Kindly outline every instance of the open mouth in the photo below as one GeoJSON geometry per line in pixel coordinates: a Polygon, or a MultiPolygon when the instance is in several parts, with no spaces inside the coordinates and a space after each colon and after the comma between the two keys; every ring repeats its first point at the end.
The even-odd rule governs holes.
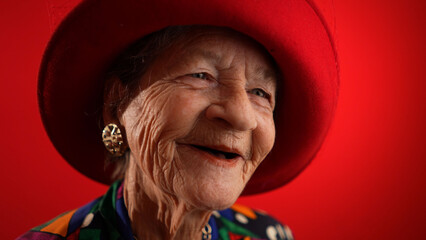
{"type": "Polygon", "coordinates": [[[241,155],[235,153],[229,152],[220,151],[215,149],[212,149],[207,147],[195,145],[190,145],[202,151],[204,151],[216,157],[223,159],[233,159],[239,156],[241,155]]]}

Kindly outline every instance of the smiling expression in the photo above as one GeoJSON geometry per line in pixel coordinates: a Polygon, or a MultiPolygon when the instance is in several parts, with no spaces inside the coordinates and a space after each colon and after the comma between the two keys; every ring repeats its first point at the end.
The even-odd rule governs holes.
{"type": "Polygon", "coordinates": [[[194,206],[207,209],[223,209],[233,204],[257,167],[272,149],[275,137],[275,130],[273,116],[277,76],[272,63],[265,50],[252,40],[247,37],[228,29],[208,27],[201,27],[187,33],[184,38],[178,40],[155,59],[140,80],[140,91],[130,103],[119,120],[126,130],[132,161],[136,161],[141,170],[155,188],[166,194],[185,201],[194,206]]]}

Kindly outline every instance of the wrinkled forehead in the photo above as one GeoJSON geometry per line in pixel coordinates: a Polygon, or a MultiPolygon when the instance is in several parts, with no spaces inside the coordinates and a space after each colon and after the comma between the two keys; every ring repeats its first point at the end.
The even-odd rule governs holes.
{"type": "Polygon", "coordinates": [[[161,55],[166,56],[166,59],[173,59],[169,56],[178,55],[183,61],[185,57],[201,59],[205,60],[217,65],[229,65],[232,58],[226,58],[233,54],[245,54],[250,63],[250,69],[254,74],[263,76],[261,78],[269,81],[275,86],[280,74],[280,72],[274,60],[267,50],[260,44],[250,37],[229,28],[224,27],[204,26],[192,26],[190,29],[182,34],[170,44],[170,45],[161,55]]]}

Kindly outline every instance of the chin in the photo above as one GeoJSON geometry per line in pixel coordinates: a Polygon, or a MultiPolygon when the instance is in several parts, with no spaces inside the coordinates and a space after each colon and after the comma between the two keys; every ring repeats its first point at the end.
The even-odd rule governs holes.
{"type": "Polygon", "coordinates": [[[233,205],[240,195],[250,177],[249,172],[244,170],[246,162],[240,159],[233,161],[226,161],[210,157],[208,154],[201,154],[191,148],[181,147],[178,156],[174,161],[178,164],[175,165],[178,176],[174,178],[174,192],[178,199],[185,201],[191,206],[199,209],[212,210],[220,210],[228,208],[233,205]]]}
{"type": "Polygon", "coordinates": [[[198,188],[198,191],[194,191],[193,192],[194,188],[187,189],[187,191],[190,191],[187,196],[190,196],[187,199],[190,204],[196,208],[208,210],[222,210],[230,207],[236,202],[242,191],[244,187],[239,184],[231,184],[224,182],[221,184],[217,182],[207,184],[209,183],[201,183],[197,186],[206,186],[202,188],[198,188]]]}
{"type": "Polygon", "coordinates": [[[228,195],[230,194],[226,195],[219,194],[213,197],[210,197],[207,199],[202,198],[198,199],[193,204],[196,208],[208,210],[222,210],[230,207],[235,203],[238,198],[239,194],[236,194],[232,196],[228,195]]]}

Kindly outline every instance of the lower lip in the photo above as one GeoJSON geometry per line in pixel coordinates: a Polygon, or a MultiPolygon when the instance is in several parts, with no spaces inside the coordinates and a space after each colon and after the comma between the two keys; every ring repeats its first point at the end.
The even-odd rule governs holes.
{"type": "Polygon", "coordinates": [[[238,156],[232,159],[225,159],[217,157],[205,151],[199,149],[191,145],[183,144],[178,144],[189,149],[199,155],[203,158],[207,159],[207,160],[215,165],[222,167],[227,167],[229,168],[235,166],[239,160],[243,160],[241,156],[238,156]]]}

